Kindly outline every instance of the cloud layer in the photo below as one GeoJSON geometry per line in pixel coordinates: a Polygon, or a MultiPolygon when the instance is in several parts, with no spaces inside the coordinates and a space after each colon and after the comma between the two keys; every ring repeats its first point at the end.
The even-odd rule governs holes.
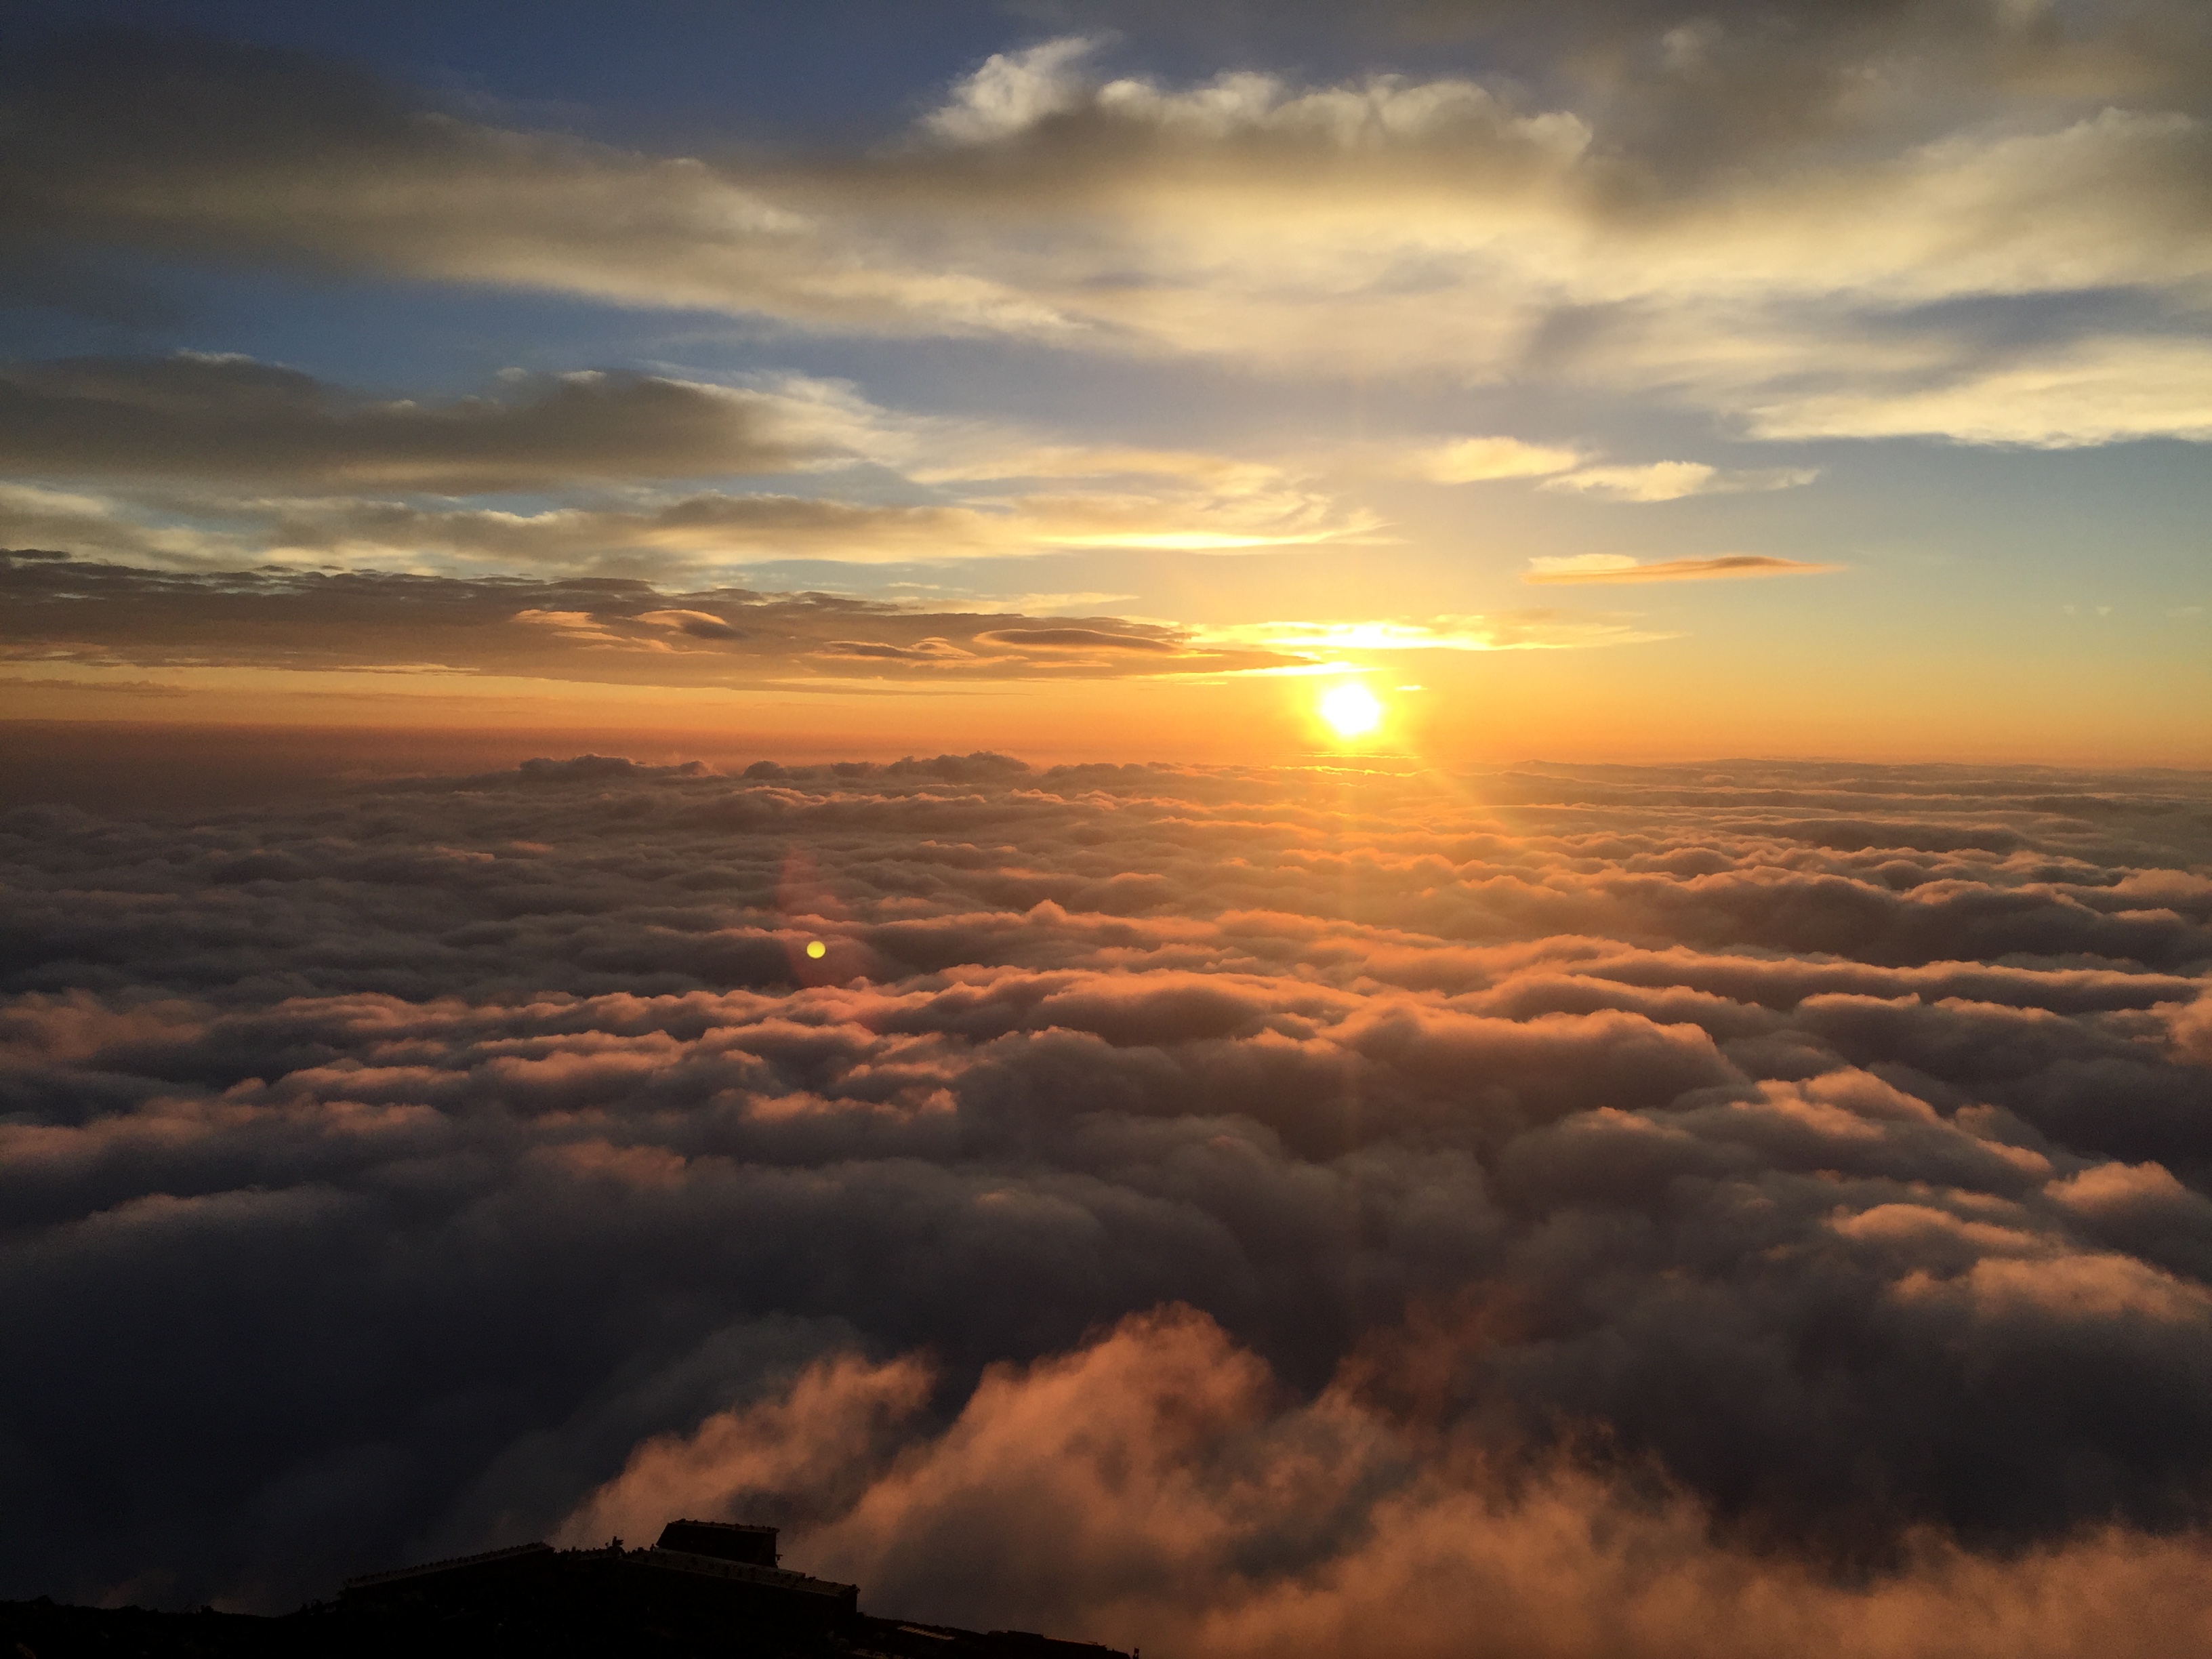
{"type": "Polygon", "coordinates": [[[1752,1651],[1842,1627],[1882,1652],[1959,1651],[2087,1652],[2202,1623],[2212,1339],[2210,796],[2189,778],[1742,765],[1441,775],[1404,768],[1053,769],[979,757],[720,775],[588,756],[194,820],[115,820],[41,806],[8,815],[0,1317],[41,1346],[3,1380],[6,1593],[283,1602],[360,1566],[548,1533],[634,1534],[675,1505],[781,1519],[802,1566],[859,1575],[878,1610],[1050,1626],[1177,1652],[1437,1652],[1478,1626],[1505,1653],[1752,1651]]]}

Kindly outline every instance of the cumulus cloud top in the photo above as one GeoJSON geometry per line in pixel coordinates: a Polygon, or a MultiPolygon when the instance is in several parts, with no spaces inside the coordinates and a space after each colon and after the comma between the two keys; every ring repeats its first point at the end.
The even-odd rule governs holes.
{"type": "Polygon", "coordinates": [[[2121,1634],[2201,1623],[2203,1503],[2212,1490],[2212,1212],[2202,1030],[2212,954],[2212,800],[2191,777],[1766,765],[1435,774],[1380,766],[1279,771],[1029,766],[984,755],[718,774],[599,756],[319,796],[219,817],[128,820],[33,806],[0,819],[11,898],[0,1023],[1,1315],[47,1337],[41,1362],[0,1379],[15,1489],[3,1525],[14,1591],[281,1601],[368,1560],[641,1528],[670,1505],[780,1519],[802,1566],[858,1576],[887,1611],[1031,1622],[1177,1651],[1434,1651],[1470,1618],[1530,1632],[1554,1607],[1552,1651],[1676,1653],[1717,1607],[1743,1608],[1746,1651],[1841,1622],[1907,1653],[1955,1650],[1960,1608],[2005,1606],[1988,1650],[2112,1651],[2087,1608],[2125,1603],[2121,1634]]]}

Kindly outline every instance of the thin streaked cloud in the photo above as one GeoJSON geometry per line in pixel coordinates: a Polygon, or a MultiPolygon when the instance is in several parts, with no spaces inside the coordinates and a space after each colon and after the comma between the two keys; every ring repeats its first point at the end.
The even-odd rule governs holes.
{"type": "Polygon", "coordinates": [[[1624,555],[1585,554],[1533,559],[1522,580],[1532,584],[1593,584],[1741,579],[1829,574],[1842,568],[1838,565],[1794,560],[1774,556],[1739,554],[1643,562],[1624,555]]]}

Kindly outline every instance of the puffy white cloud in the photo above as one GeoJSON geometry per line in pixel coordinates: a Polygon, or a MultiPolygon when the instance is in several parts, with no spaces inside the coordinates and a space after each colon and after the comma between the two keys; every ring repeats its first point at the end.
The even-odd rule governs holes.
{"type": "Polygon", "coordinates": [[[1083,94],[1082,82],[1070,71],[1076,62],[1094,50],[1095,43],[1081,37],[1066,37],[1013,53],[994,54],[955,88],[951,100],[926,117],[923,125],[931,132],[955,142],[981,143],[1018,132],[1072,106],[1083,94]]]}
{"type": "Polygon", "coordinates": [[[1642,562],[1626,555],[1584,554],[1534,557],[1522,580],[1532,584],[1576,585],[1758,578],[1778,575],[1824,574],[1839,569],[1838,566],[1764,555],[1734,554],[1642,562]]]}

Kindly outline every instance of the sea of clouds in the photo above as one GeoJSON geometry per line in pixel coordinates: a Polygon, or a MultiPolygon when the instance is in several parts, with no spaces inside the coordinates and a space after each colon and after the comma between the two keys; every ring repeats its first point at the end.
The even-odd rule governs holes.
{"type": "Polygon", "coordinates": [[[0,815],[0,1595],[283,1607],[356,1571],[527,1539],[645,1541],[677,1512],[782,1523],[787,1563],[860,1583],[870,1611],[1085,1636],[1167,1654],[2173,1653],[2212,1632],[2212,778],[1757,763],[1443,774],[1396,762],[1256,770],[1024,764],[979,757],[721,773],[586,757],[489,775],[350,787],[228,813],[111,818],[52,805],[0,815]]]}

